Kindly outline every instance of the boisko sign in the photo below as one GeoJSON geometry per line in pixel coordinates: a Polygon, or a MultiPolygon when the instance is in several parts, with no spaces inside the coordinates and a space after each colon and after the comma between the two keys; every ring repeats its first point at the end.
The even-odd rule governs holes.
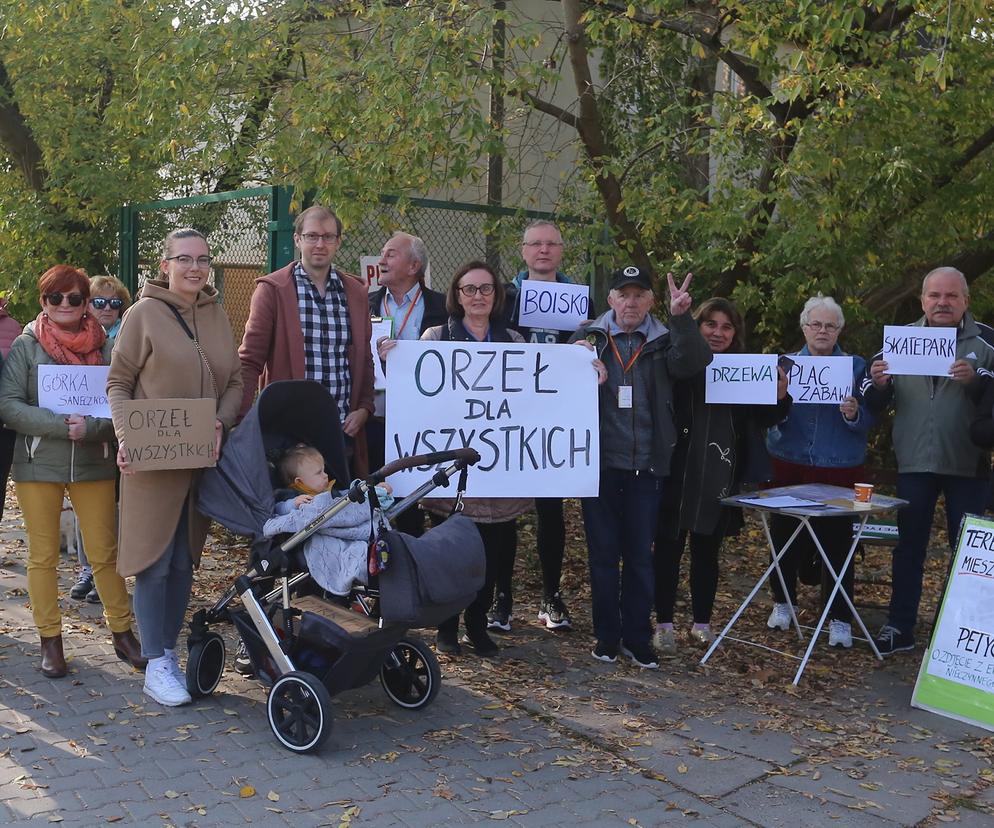
{"type": "Polygon", "coordinates": [[[923,660],[912,698],[912,705],[994,731],[994,521],[968,515],[962,524],[954,560],[945,589],[938,618],[923,660]]]}
{"type": "Polygon", "coordinates": [[[892,375],[911,375],[948,377],[952,363],[956,360],[956,328],[945,327],[897,326],[884,326],[882,359],[888,363],[888,373],[892,375]]]}
{"type": "Polygon", "coordinates": [[[109,366],[84,366],[39,364],[38,369],[38,407],[60,414],[78,414],[96,417],[110,418],[111,413],[106,393],[106,385],[109,366]]]}
{"type": "Polygon", "coordinates": [[[705,370],[706,380],[706,402],[717,404],[776,404],[778,374],[777,369],[777,356],[773,354],[715,354],[712,361],[705,370]]]}
{"type": "MultiPolygon", "coordinates": [[[[457,342],[399,341],[387,356],[386,462],[417,454],[468,447],[478,450],[482,460],[469,470],[467,495],[477,497],[596,496],[599,480],[598,392],[592,354],[587,348],[552,345],[457,342]]],[[[431,469],[423,468],[396,473],[389,478],[396,495],[405,496],[431,477],[431,469]]]]}
{"type": "Polygon", "coordinates": [[[588,319],[589,305],[589,286],[568,283],[548,282],[526,279],[521,282],[521,290],[519,302],[519,322],[521,326],[566,331],[575,331],[580,324],[588,319]]]}
{"type": "Polygon", "coordinates": [[[853,360],[851,356],[817,356],[791,355],[790,359],[794,362],[788,373],[788,391],[794,403],[832,404],[838,406],[844,398],[851,395],[853,378],[853,360]]]}

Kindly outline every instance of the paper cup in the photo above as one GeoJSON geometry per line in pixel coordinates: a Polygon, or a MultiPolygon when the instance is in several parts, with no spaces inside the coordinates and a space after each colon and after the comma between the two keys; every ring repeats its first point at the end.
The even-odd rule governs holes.
{"type": "Polygon", "coordinates": [[[854,500],[857,502],[867,503],[871,502],[873,490],[873,484],[861,483],[856,483],[854,486],[854,500]]]}

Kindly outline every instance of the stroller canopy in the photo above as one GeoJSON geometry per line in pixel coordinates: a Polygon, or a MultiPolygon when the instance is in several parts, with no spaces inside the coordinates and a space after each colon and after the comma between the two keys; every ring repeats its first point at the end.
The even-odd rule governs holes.
{"type": "Polygon", "coordinates": [[[325,387],[312,380],[275,382],[265,387],[241,423],[231,433],[216,467],[205,470],[199,487],[198,508],[203,514],[217,521],[235,533],[261,539],[265,522],[274,515],[274,465],[280,452],[301,442],[316,447],[324,457],[329,475],[337,481],[336,488],[348,488],[349,477],[337,403],[325,387]]]}

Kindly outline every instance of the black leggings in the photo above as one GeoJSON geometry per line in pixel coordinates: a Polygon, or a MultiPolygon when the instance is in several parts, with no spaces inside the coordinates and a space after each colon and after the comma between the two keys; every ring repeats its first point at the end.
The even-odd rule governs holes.
{"type": "Polygon", "coordinates": [[[654,550],[655,584],[655,599],[657,623],[672,623],[683,554],[689,533],[691,558],[690,565],[690,584],[693,618],[694,623],[710,623],[719,577],[719,554],[724,537],[723,533],[707,534],[690,533],[683,531],[676,538],[664,537],[662,532],[657,534],[654,550]]]}
{"type": "MultiPolygon", "coordinates": [[[[823,564],[809,532],[803,528],[781,560],[780,566],[792,604],[797,605],[796,586],[799,570],[810,563],[812,568],[820,572],[821,592],[821,604],[823,608],[833,586],[833,581],[823,564]]],[[[811,525],[834,568],[838,571],[843,563],[851,545],[853,533],[853,517],[811,518],[811,525]]],[[[770,521],[771,536],[778,550],[782,548],[799,524],[796,518],[773,515],[770,521]]],[[[847,622],[851,621],[851,612],[840,592],[834,600],[828,619],[847,622]]],[[[786,603],[787,599],[774,569],[769,579],[775,602],[786,603]]],[[[854,566],[850,565],[843,578],[843,588],[851,599],[853,595],[854,566]]]]}
{"type": "MultiPolygon", "coordinates": [[[[563,498],[535,498],[535,507],[537,522],[536,540],[537,552],[542,572],[543,587],[545,598],[559,593],[565,544],[565,528],[563,502],[563,498]]],[[[502,593],[510,599],[513,595],[513,573],[515,561],[515,551],[509,554],[500,556],[495,584],[497,593],[502,593]]]]}
{"type": "MultiPolygon", "coordinates": [[[[492,603],[497,572],[505,565],[506,559],[510,558],[512,567],[517,544],[516,519],[497,523],[474,523],[482,538],[486,557],[486,571],[484,585],[464,612],[463,617],[466,632],[471,639],[486,633],[487,623],[486,614],[492,603]]],[[[457,614],[438,625],[438,631],[453,636],[457,634],[459,618],[457,614]]],[[[442,517],[432,514],[431,519],[434,526],[444,521],[442,517]]]]}
{"type": "Polygon", "coordinates": [[[16,432],[5,427],[0,427],[0,487],[0,520],[3,516],[5,495],[9,474],[11,468],[16,438],[16,432]]]}

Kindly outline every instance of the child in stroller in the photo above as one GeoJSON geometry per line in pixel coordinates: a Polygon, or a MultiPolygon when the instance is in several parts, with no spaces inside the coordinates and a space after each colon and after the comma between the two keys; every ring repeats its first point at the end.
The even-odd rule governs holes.
{"type": "Polygon", "coordinates": [[[378,676],[390,700],[409,710],[421,710],[437,696],[441,678],[437,660],[428,645],[407,634],[408,629],[430,627],[466,607],[484,583],[485,559],[480,535],[469,518],[456,514],[418,539],[391,530],[391,519],[458,474],[457,503],[466,487],[467,468],[480,460],[475,450],[463,449],[402,458],[352,484],[291,537],[267,538],[262,527],[277,511],[269,459],[302,442],[317,448],[332,478],[348,479],[337,405],[325,387],[312,381],[288,381],[269,384],[241,424],[233,430],[217,466],[204,472],[199,488],[197,508],[233,532],[252,539],[251,563],[212,607],[196,610],[191,621],[186,669],[187,689],[195,699],[212,694],[220,682],[226,661],[224,639],[212,626],[232,623],[245,646],[256,678],[269,687],[266,709],[272,731],[284,748],[301,753],[316,749],[331,733],[331,695],[364,685],[378,676]],[[374,524],[370,559],[379,564],[378,588],[357,587],[351,592],[362,612],[356,612],[340,599],[317,594],[300,549],[329,519],[356,506],[364,508],[365,532],[374,524]],[[425,482],[371,523],[370,504],[376,508],[376,485],[401,469],[430,469],[440,463],[445,466],[425,472],[425,482]]]}
{"type": "MultiPolygon", "coordinates": [[[[354,583],[369,584],[368,547],[376,523],[382,519],[380,510],[389,508],[393,501],[388,483],[375,486],[379,510],[351,502],[322,524],[320,528],[305,541],[304,552],[307,568],[315,582],[326,591],[339,596],[348,595],[354,583]]],[[[283,484],[287,487],[286,496],[276,503],[275,516],[264,524],[264,536],[271,538],[281,534],[299,532],[348,492],[333,490],[334,481],[329,478],[324,457],[316,447],[301,443],[286,450],[279,461],[278,468],[283,484]]]]}

